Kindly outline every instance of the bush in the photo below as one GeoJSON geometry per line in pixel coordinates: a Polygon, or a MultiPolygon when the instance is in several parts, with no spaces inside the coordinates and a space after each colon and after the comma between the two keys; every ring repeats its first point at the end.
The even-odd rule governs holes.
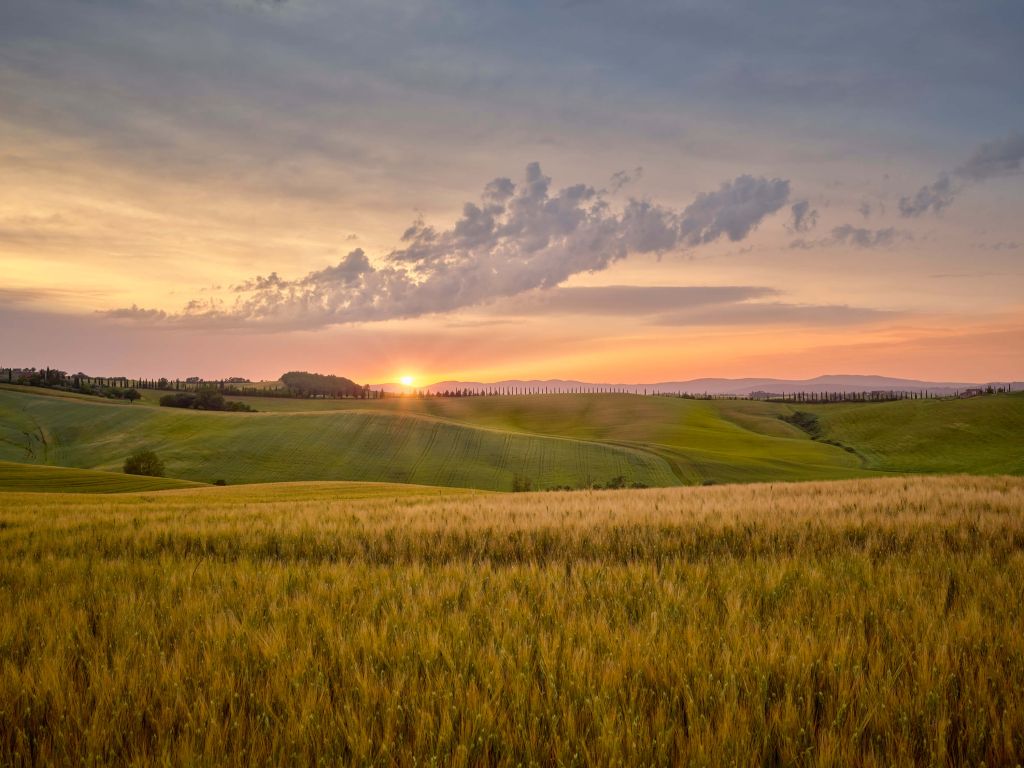
{"type": "Polygon", "coordinates": [[[141,449],[132,453],[127,459],[124,464],[123,471],[128,474],[158,477],[163,477],[165,470],[163,463],[154,452],[150,450],[141,449]]]}
{"type": "Polygon", "coordinates": [[[193,408],[196,398],[194,394],[183,392],[171,394],[162,396],[159,401],[160,406],[168,407],[187,408],[193,408]]]}
{"type": "Polygon", "coordinates": [[[197,409],[219,411],[225,410],[225,400],[222,394],[214,390],[204,389],[199,392],[193,407],[197,409]]]}
{"type": "Polygon", "coordinates": [[[198,394],[179,392],[162,396],[159,401],[161,406],[170,407],[217,411],[256,412],[254,408],[243,402],[225,400],[222,394],[214,390],[201,390],[198,394]]]}
{"type": "Polygon", "coordinates": [[[517,474],[513,476],[512,492],[529,492],[532,488],[532,481],[527,477],[517,474]]]}
{"type": "Polygon", "coordinates": [[[821,427],[816,414],[802,411],[797,411],[791,414],[780,416],[778,418],[797,427],[807,433],[811,438],[816,440],[821,437],[821,427]]]}
{"type": "Polygon", "coordinates": [[[216,479],[213,484],[216,486],[226,486],[227,484],[226,480],[222,479],[216,479]]]}

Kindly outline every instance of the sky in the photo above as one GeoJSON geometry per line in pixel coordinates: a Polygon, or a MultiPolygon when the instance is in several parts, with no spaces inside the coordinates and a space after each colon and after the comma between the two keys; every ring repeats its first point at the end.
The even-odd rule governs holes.
{"type": "Polygon", "coordinates": [[[5,0],[0,6],[0,366],[51,366],[98,375],[274,379],[288,369],[335,373],[362,382],[557,378],[651,383],[708,376],[796,378],[851,373],[962,381],[1024,380],[1024,4],[1017,0],[864,2],[421,0],[5,0]]]}

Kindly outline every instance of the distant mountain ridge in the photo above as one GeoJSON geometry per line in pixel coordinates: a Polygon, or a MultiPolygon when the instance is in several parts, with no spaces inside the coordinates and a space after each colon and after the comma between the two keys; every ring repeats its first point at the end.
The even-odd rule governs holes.
{"type": "Polygon", "coordinates": [[[807,379],[750,378],[701,378],[688,380],[647,383],[617,383],[554,379],[508,380],[489,382],[447,380],[420,387],[390,383],[370,385],[371,389],[393,392],[415,392],[438,393],[463,389],[478,390],[501,390],[513,393],[587,391],[618,391],[654,394],[685,393],[696,394],[746,396],[756,392],[780,393],[861,392],[879,391],[924,392],[945,395],[971,388],[981,388],[989,386],[1008,386],[1015,391],[1024,390],[1024,382],[1015,381],[969,382],[939,382],[871,375],[851,375],[824,375],[807,379]]]}

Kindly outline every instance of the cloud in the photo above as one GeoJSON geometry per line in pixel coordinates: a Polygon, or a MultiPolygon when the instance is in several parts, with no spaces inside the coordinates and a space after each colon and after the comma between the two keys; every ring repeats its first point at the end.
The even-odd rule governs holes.
{"type": "Polygon", "coordinates": [[[97,314],[109,319],[119,319],[137,321],[161,321],[168,317],[167,313],[161,310],[141,308],[133,304],[131,307],[97,311],[97,314]]]}
{"type": "Polygon", "coordinates": [[[981,144],[966,161],[958,166],[951,172],[944,172],[931,184],[922,187],[912,196],[901,197],[899,204],[900,213],[905,217],[915,217],[929,212],[938,213],[950,206],[958,195],[971,184],[981,183],[990,179],[1020,173],[1024,164],[1024,133],[1009,136],[981,144]]]}
{"type": "Polygon", "coordinates": [[[914,239],[909,232],[891,227],[873,230],[845,224],[832,229],[829,237],[815,240],[799,239],[790,242],[790,248],[801,249],[810,249],[818,247],[826,247],[838,245],[848,245],[861,248],[878,248],[887,247],[901,241],[914,239]]]}
{"type": "Polygon", "coordinates": [[[998,242],[986,243],[979,243],[975,245],[982,250],[1002,251],[1005,250],[1016,250],[1022,247],[1021,244],[1015,241],[996,241],[998,242]]]}
{"type": "Polygon", "coordinates": [[[630,171],[621,170],[614,173],[609,180],[609,192],[616,193],[624,186],[641,178],[643,174],[643,169],[640,165],[630,171]]]}
{"type": "Polygon", "coordinates": [[[870,308],[841,305],[798,304],[770,300],[780,296],[780,290],[758,286],[636,286],[614,285],[595,287],[561,287],[549,290],[531,292],[493,305],[489,310],[499,317],[593,315],[629,318],[654,326],[705,326],[746,324],[759,325],[799,324],[821,326],[858,325],[894,318],[898,313],[870,308]]]}
{"type": "Polygon", "coordinates": [[[936,181],[929,185],[923,186],[911,197],[903,196],[899,202],[899,209],[902,216],[907,217],[915,217],[930,212],[939,213],[953,203],[956,196],[962,189],[962,185],[956,183],[948,174],[942,174],[936,181]]]}
{"type": "Polygon", "coordinates": [[[1021,171],[1024,160],[1024,133],[984,143],[978,147],[968,160],[953,171],[958,177],[972,181],[979,182],[995,177],[1013,174],[1021,171]]]}
{"type": "Polygon", "coordinates": [[[843,225],[832,229],[832,237],[835,242],[865,248],[885,247],[903,239],[911,239],[911,234],[891,227],[882,229],[873,230],[847,225],[843,225]]]}
{"type": "Polygon", "coordinates": [[[717,191],[700,194],[683,212],[680,224],[680,236],[687,245],[696,245],[712,242],[725,235],[733,241],[741,240],[760,223],[762,219],[783,207],[789,199],[790,185],[788,180],[759,178],[743,175],[732,181],[723,183],[717,191]]]}
{"type": "Polygon", "coordinates": [[[105,291],[98,289],[76,288],[72,289],[55,287],[13,287],[9,288],[0,288],[0,305],[19,305],[24,304],[46,306],[52,307],[67,302],[79,302],[84,299],[94,300],[105,295],[105,291]]]}
{"type": "Polygon", "coordinates": [[[548,290],[531,292],[493,306],[494,313],[532,315],[539,314],[645,316],[670,312],[701,306],[732,303],[777,295],[778,291],[772,288],[753,286],[643,286],[614,285],[593,287],[560,287],[548,290]]]}
{"type": "Polygon", "coordinates": [[[660,325],[677,326],[727,325],[740,324],[793,324],[821,326],[826,325],[855,325],[881,321],[894,317],[897,313],[881,310],[843,305],[807,305],[777,302],[757,303],[755,301],[702,308],[665,315],[655,322],[660,325]]]}
{"type": "MultiPolygon", "coordinates": [[[[554,191],[538,163],[529,163],[521,183],[498,177],[486,185],[478,201],[464,203],[461,217],[448,229],[440,230],[418,218],[402,235],[400,248],[391,252],[375,266],[361,249],[354,249],[337,264],[289,281],[274,272],[235,285],[236,300],[229,308],[208,302],[191,302],[182,313],[167,316],[167,321],[276,328],[311,328],[334,324],[388,320],[447,312],[538,289],[551,289],[576,274],[601,271],[632,254],[657,253],[708,243],[725,236],[734,242],[747,236],[763,219],[787,204],[789,181],[742,176],[721,185],[717,191],[700,195],[681,213],[646,200],[631,198],[619,211],[612,208],[599,190],[581,183],[554,191]]],[[[151,319],[144,309],[115,310],[110,316],[151,319]]]]}
{"type": "Polygon", "coordinates": [[[810,209],[810,203],[806,200],[801,200],[791,205],[792,220],[793,218],[792,229],[797,232],[807,232],[814,228],[817,222],[818,213],[816,209],[810,209]]]}
{"type": "Polygon", "coordinates": [[[886,211],[886,207],[884,203],[880,202],[873,203],[867,200],[863,200],[857,210],[865,220],[869,219],[872,215],[878,215],[883,216],[886,211]]]}

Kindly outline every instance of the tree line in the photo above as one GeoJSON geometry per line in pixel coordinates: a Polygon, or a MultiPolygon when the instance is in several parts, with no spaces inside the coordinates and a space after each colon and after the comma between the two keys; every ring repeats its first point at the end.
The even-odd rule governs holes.
{"type": "MultiPolygon", "coordinates": [[[[756,391],[746,395],[728,395],[682,391],[670,392],[632,385],[533,385],[519,384],[470,386],[440,390],[421,389],[394,393],[359,384],[346,377],[302,371],[289,371],[280,377],[282,387],[274,388],[254,385],[250,380],[240,377],[209,380],[194,376],[183,379],[110,377],[94,377],[81,372],[73,374],[54,368],[0,368],[0,382],[58,389],[133,402],[141,398],[139,389],[198,394],[212,390],[226,396],[339,399],[343,398],[376,399],[395,397],[440,398],[553,394],[622,394],[653,395],[699,400],[762,400],[770,402],[818,404],[860,402],[879,402],[909,399],[961,398],[1013,391],[1011,385],[994,385],[952,392],[881,390],[854,392],[775,392],[756,391]]],[[[183,397],[179,402],[193,403],[174,407],[201,407],[183,397]]]]}

